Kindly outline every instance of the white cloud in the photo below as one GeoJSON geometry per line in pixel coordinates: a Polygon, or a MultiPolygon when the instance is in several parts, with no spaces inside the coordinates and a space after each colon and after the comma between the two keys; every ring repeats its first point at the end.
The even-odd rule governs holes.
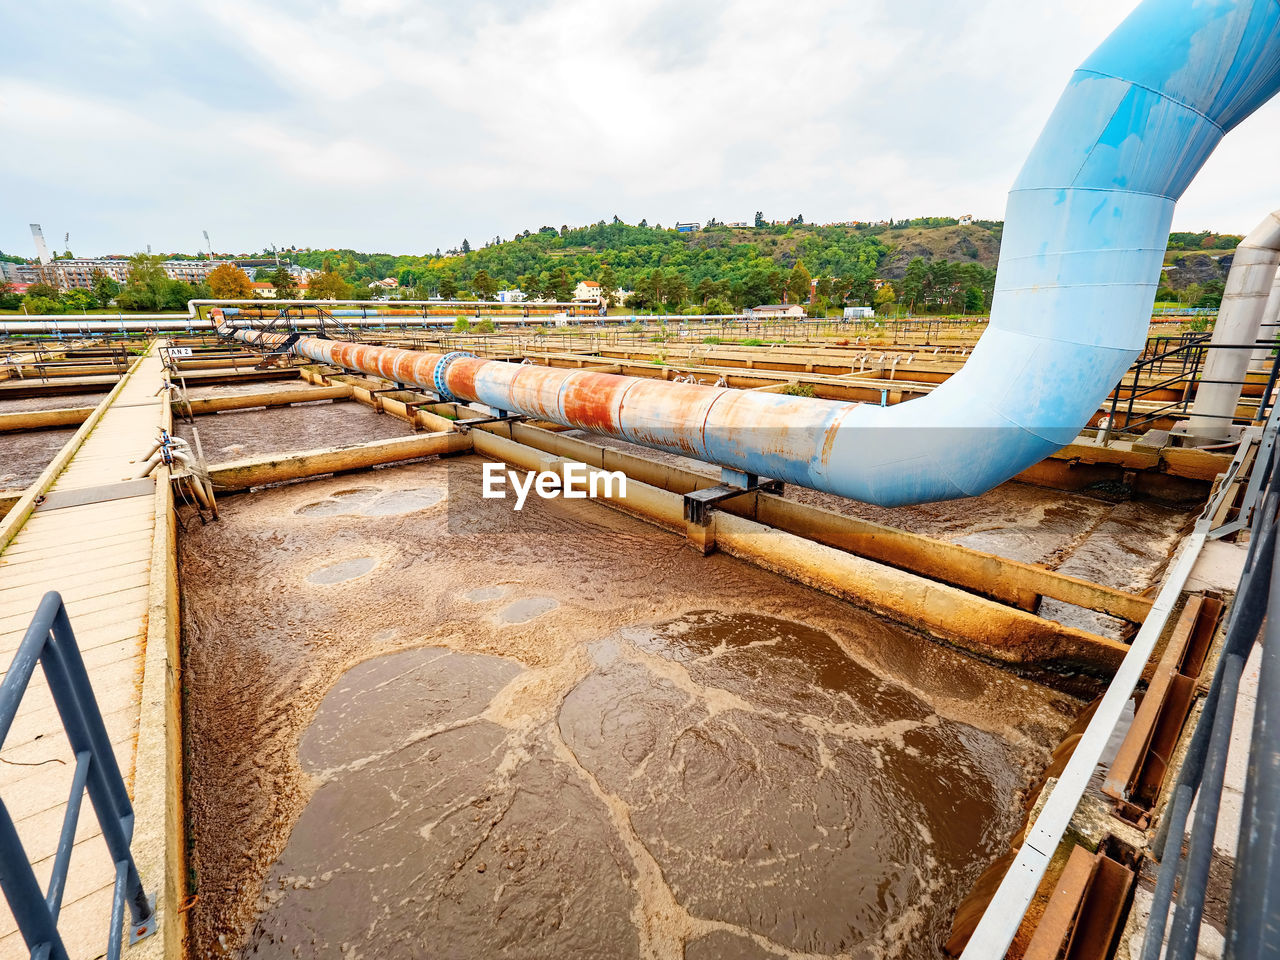
{"type": "MultiPolygon", "coordinates": [[[[60,62],[24,61],[22,36],[0,71],[0,124],[21,150],[0,154],[7,185],[0,249],[27,252],[26,222],[41,221],[54,236],[69,228],[78,252],[195,247],[201,227],[209,227],[218,245],[245,251],[271,242],[419,251],[555,223],[583,223],[615,214],[633,221],[803,215],[812,220],[965,213],[1000,218],[1006,192],[1072,70],[1124,15],[1111,0],[1076,0],[1063,7],[994,0],[958,5],[926,0],[793,0],[782,8],[765,0],[702,1],[478,0],[466,4],[365,0],[263,5],[241,0],[210,0],[183,10],[135,0],[122,16],[89,4],[69,4],[57,58],[80,64],[83,50],[148,50],[163,81],[112,84],[113,69],[61,79],[60,62]],[[189,63],[186,32],[199,35],[213,53],[189,63]]],[[[1280,197],[1280,171],[1257,162],[1280,146],[1280,106],[1266,108],[1229,138],[1184,198],[1177,225],[1247,231],[1280,197]]]]}

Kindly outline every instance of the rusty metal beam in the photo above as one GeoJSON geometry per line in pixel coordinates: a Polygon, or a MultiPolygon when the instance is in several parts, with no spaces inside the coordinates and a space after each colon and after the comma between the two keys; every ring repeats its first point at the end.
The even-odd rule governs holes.
{"type": "Polygon", "coordinates": [[[1069,858],[1024,954],[1024,960],[1104,960],[1109,957],[1123,915],[1127,907],[1128,894],[1134,878],[1133,869],[1108,856],[1101,848],[1095,855],[1082,846],[1073,846],[1069,858]]]}
{"type": "Polygon", "coordinates": [[[1218,598],[1194,594],[1187,601],[1171,632],[1165,649],[1153,672],[1148,688],[1104,780],[1102,791],[1116,802],[1117,811],[1124,818],[1145,828],[1151,810],[1159,796],[1172,754],[1176,746],[1196,693],[1196,685],[1224,606],[1218,598]]]}

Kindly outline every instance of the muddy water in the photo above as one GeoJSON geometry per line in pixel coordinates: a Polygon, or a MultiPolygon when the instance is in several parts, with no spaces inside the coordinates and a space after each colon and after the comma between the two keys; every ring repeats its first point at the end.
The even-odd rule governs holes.
{"type": "MultiPolygon", "coordinates": [[[[207,385],[191,385],[187,391],[191,399],[230,396],[242,396],[266,393],[279,390],[294,390],[310,386],[311,385],[300,377],[296,380],[287,379],[279,380],[207,385]]],[[[241,369],[251,368],[256,361],[247,359],[242,365],[241,369]]]]}
{"type": "MultiPolygon", "coordinates": [[[[1173,506],[1148,500],[1116,502],[1010,481],[978,497],[895,508],[880,507],[793,485],[786,485],[785,498],[1012,559],[1040,565],[1107,586],[1141,593],[1156,583],[1178,541],[1198,513],[1201,505],[1173,506]]],[[[1123,638],[1126,626],[1122,621],[1051,599],[1043,601],[1037,613],[1048,619],[1116,639],[1123,638]]],[[[711,476],[718,475],[718,467],[579,431],[570,435],[711,476]]]]}
{"type": "MultiPolygon", "coordinates": [[[[307,450],[409,435],[413,432],[409,424],[355,403],[338,403],[227,412],[214,415],[197,417],[195,425],[199,432],[206,458],[211,464],[271,453],[307,450]]],[[[175,433],[190,442],[192,426],[175,420],[175,433]]]]}
{"type": "Polygon", "coordinates": [[[58,452],[77,431],[78,427],[70,427],[0,434],[0,490],[25,488],[37,478],[58,452]]]}
{"type": "Polygon", "coordinates": [[[8,398],[0,399],[0,413],[11,413],[73,408],[96,407],[105,396],[107,391],[100,392],[41,396],[22,398],[8,398]]]}
{"type": "Polygon", "coordinates": [[[190,914],[193,956],[316,956],[594,957],[937,956],[956,903],[1017,827],[1021,797],[1080,707],[1079,702],[1016,678],[831,599],[724,556],[698,557],[671,534],[582,500],[529,503],[514,527],[496,522],[506,503],[480,500],[480,462],[467,459],[390,469],[369,475],[376,496],[435,489],[443,499],[408,514],[300,513],[303,507],[343,500],[351,479],[323,480],[225,500],[222,523],[189,527],[181,540],[192,866],[200,898],[190,914]],[[332,583],[307,581],[320,568],[361,557],[377,561],[376,570],[332,583]],[[539,614],[516,623],[502,612],[526,599],[539,614]],[[471,536],[453,514],[505,532],[471,536]]]}

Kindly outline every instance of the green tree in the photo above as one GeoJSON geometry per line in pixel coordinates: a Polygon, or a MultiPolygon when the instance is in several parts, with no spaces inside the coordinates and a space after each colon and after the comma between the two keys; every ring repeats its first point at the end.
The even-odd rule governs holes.
{"type": "Polygon", "coordinates": [[[885,283],[879,289],[875,291],[872,300],[877,312],[880,313],[895,304],[896,300],[893,284],[885,283]]]}
{"type": "Polygon", "coordinates": [[[801,260],[797,260],[786,282],[786,290],[789,296],[789,302],[795,304],[802,304],[809,301],[811,293],[811,276],[801,260]]]}
{"type": "Polygon", "coordinates": [[[472,279],[471,285],[479,299],[487,301],[493,299],[499,288],[499,284],[485,270],[481,269],[476,273],[472,279]]]}
{"type": "Polygon", "coordinates": [[[89,289],[73,289],[62,294],[60,300],[68,310],[83,312],[98,306],[97,300],[89,289]]]}
{"type": "Polygon", "coordinates": [[[1202,292],[1198,298],[1193,302],[1193,306],[1203,308],[1213,308],[1220,307],[1224,292],[1224,283],[1220,280],[1211,280],[1204,284],[1202,292]]]}
{"type": "Polygon", "coordinates": [[[517,279],[517,286],[525,295],[528,299],[537,299],[543,296],[541,282],[539,276],[531,273],[519,276],[517,279]]]}
{"type": "Polygon", "coordinates": [[[461,250],[463,255],[468,255],[471,251],[471,247],[468,240],[465,237],[462,243],[461,250]]]}
{"type": "Polygon", "coordinates": [[[907,302],[909,310],[914,312],[917,302],[923,303],[926,285],[928,281],[928,269],[923,258],[916,257],[909,262],[902,281],[902,299],[907,302]]]}
{"type": "Polygon", "coordinates": [[[558,301],[567,301],[571,299],[576,284],[571,279],[566,267],[560,266],[551,274],[549,286],[543,288],[558,301]]]}
{"type": "Polygon", "coordinates": [[[308,296],[313,299],[322,300],[344,300],[350,298],[350,285],[340,276],[336,272],[329,271],[313,276],[310,280],[308,286],[308,296]]]}
{"type": "Polygon", "coordinates": [[[617,305],[617,299],[616,292],[619,286],[617,278],[611,266],[606,263],[601,268],[598,278],[607,306],[612,307],[617,305]]]}
{"type": "Polygon", "coordinates": [[[26,293],[26,298],[41,298],[51,300],[57,300],[60,294],[59,290],[51,284],[40,282],[29,284],[26,293]]]}
{"type": "Polygon", "coordinates": [[[0,309],[9,310],[19,310],[23,300],[22,296],[15,292],[12,284],[8,280],[0,279],[0,309]]]}
{"type": "Polygon", "coordinates": [[[277,299],[285,300],[297,298],[299,289],[297,281],[287,267],[281,266],[267,276],[275,291],[277,299]]]}
{"type": "Polygon", "coordinates": [[[161,309],[168,292],[169,279],[163,268],[164,257],[157,255],[139,253],[130,258],[128,280],[125,286],[116,296],[117,305],[126,310],[149,311],[161,309]]]}
{"type": "Polygon", "coordinates": [[[765,226],[765,222],[762,211],[756,211],[754,221],[754,226],[757,228],[762,228],[765,226]]]}
{"type": "Polygon", "coordinates": [[[92,292],[99,306],[107,307],[120,291],[120,284],[100,270],[96,270],[92,273],[91,286],[92,292]]]}
{"type": "Polygon", "coordinates": [[[32,296],[28,293],[23,302],[24,311],[29,314],[60,314],[65,312],[65,308],[60,299],[37,296],[32,296]]]}
{"type": "Polygon", "coordinates": [[[459,289],[455,280],[450,276],[446,275],[439,280],[438,289],[440,297],[446,300],[451,300],[456,297],[459,289]]]}

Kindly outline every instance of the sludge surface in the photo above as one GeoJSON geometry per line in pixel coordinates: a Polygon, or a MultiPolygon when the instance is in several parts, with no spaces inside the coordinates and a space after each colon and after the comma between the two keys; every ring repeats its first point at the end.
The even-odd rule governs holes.
{"type": "MultiPolygon", "coordinates": [[[[354,486],[340,478],[225,500],[222,524],[189,528],[182,545],[191,764],[189,801],[199,901],[192,913],[192,954],[207,957],[244,945],[246,956],[351,955],[575,957],[936,956],[956,903],[1017,826],[1019,797],[1080,705],[731,558],[695,556],[674,536],[592,503],[530,502],[512,533],[478,536],[454,533],[446,511],[510,511],[503,502],[479,501],[479,462],[465,457],[447,469],[472,473],[472,483],[449,482],[450,502],[402,516],[296,516],[294,510],[354,486]],[[377,573],[329,587],[304,583],[309,571],[351,557],[377,557],[377,573]],[[498,613],[513,601],[544,596],[559,604],[526,623],[502,624],[498,613]]],[[[433,463],[376,472],[360,484],[384,491],[444,488],[445,465],[433,463]]]]}

